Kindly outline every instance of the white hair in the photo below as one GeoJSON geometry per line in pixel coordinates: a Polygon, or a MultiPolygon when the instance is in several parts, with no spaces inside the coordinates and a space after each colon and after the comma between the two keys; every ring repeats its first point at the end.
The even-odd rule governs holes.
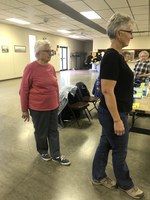
{"type": "Polygon", "coordinates": [[[49,47],[51,50],[51,44],[49,40],[37,40],[34,47],[35,56],[37,56],[37,53],[42,50],[45,50],[45,47],[49,47]]]}
{"type": "Polygon", "coordinates": [[[129,16],[124,14],[116,13],[110,18],[109,22],[108,20],[107,29],[107,35],[108,35],[110,39],[114,39],[116,36],[116,32],[121,29],[123,29],[127,27],[129,23],[134,24],[134,23],[133,19],[129,16]]]}
{"type": "Polygon", "coordinates": [[[139,53],[139,57],[142,55],[140,54],[145,54],[148,58],[149,56],[149,52],[145,50],[144,50],[139,53]]]}

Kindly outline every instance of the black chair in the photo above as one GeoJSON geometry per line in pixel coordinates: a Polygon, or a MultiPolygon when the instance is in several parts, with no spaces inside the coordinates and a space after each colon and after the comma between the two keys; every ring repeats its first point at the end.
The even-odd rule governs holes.
{"type": "Polygon", "coordinates": [[[84,113],[85,115],[89,121],[90,123],[92,118],[92,117],[88,108],[89,107],[89,103],[88,102],[80,101],[79,97],[77,93],[73,96],[70,92],[68,95],[68,103],[67,105],[71,112],[73,117],[77,123],[78,126],[81,127],[79,122],[82,115],[84,113]]]}
{"type": "Polygon", "coordinates": [[[86,85],[84,84],[86,83],[81,82],[77,82],[76,85],[78,89],[77,91],[81,101],[91,103],[93,104],[93,107],[88,111],[92,111],[95,107],[96,110],[98,110],[97,105],[96,105],[99,100],[100,100],[99,97],[93,96],[91,96],[89,91],[86,85]]]}

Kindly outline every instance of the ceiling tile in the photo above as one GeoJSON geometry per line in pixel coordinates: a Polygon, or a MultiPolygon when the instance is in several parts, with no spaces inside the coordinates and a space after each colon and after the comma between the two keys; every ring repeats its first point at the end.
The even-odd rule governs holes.
{"type": "Polygon", "coordinates": [[[115,13],[111,10],[106,9],[108,10],[103,9],[105,10],[97,11],[97,12],[101,17],[107,21],[107,20],[115,13]]]}
{"type": "Polygon", "coordinates": [[[74,2],[80,1],[82,0],[59,0],[65,3],[74,2]]]}
{"type": "Polygon", "coordinates": [[[132,6],[138,6],[145,5],[149,5],[149,0],[128,0],[131,7],[132,6]]]}
{"type": "Polygon", "coordinates": [[[86,3],[89,7],[92,7],[90,8],[96,11],[97,10],[108,9],[109,8],[107,4],[106,4],[104,0],[83,0],[85,4],[86,3]]]}
{"type": "Polygon", "coordinates": [[[132,7],[132,11],[134,15],[137,14],[149,14],[149,6],[140,6],[138,7],[132,7]]]}
{"type": "Polygon", "coordinates": [[[92,9],[83,2],[81,1],[74,1],[72,2],[68,2],[68,4],[66,4],[75,10],[79,12],[85,11],[89,11],[92,9]]]}
{"type": "Polygon", "coordinates": [[[118,0],[114,1],[115,0],[111,1],[113,0],[105,0],[109,5],[111,8],[123,8],[128,7],[127,1],[125,0],[120,0],[116,1],[118,0]]]}
{"type": "MultiPolygon", "coordinates": [[[[37,0],[18,0],[18,2],[22,2],[23,4],[33,6],[40,5],[44,5],[44,4],[37,0]]],[[[0,0],[0,1],[1,1],[2,0],[0,0]]],[[[12,0],[13,1],[15,0],[12,0]]],[[[10,0],[9,0],[9,1],[10,1],[10,0]]]]}
{"type": "MultiPolygon", "coordinates": [[[[103,34],[93,28],[91,28],[91,24],[86,24],[80,20],[77,21],[70,16],[66,15],[69,13],[62,13],[55,9],[43,3],[39,0],[0,0],[1,5],[0,8],[0,21],[4,23],[10,23],[5,21],[5,18],[15,17],[21,19],[31,22],[31,25],[24,26],[32,29],[54,34],[61,35],[63,34],[57,32],[58,29],[63,29],[72,30],[73,33],[84,36],[84,38],[90,39],[101,36],[102,37],[106,36],[106,34],[103,34]]],[[[149,0],[90,0],[59,0],[63,3],[76,10],[77,12],[89,10],[93,10],[97,12],[103,19],[93,20],[89,21],[105,29],[107,25],[107,22],[114,12],[118,12],[127,14],[131,16],[135,19],[136,27],[135,25],[134,31],[146,31],[143,33],[135,33],[142,35],[149,35],[148,30],[149,26],[149,0]]],[[[48,2],[55,3],[53,0],[49,0],[48,2]]],[[[75,15],[80,16],[75,11],[75,15]]],[[[68,37],[68,35],[65,36],[68,37]]]]}
{"type": "Polygon", "coordinates": [[[22,3],[16,0],[0,0],[0,4],[1,3],[5,5],[11,6],[17,8],[19,8],[23,6],[25,4],[23,3],[22,3]]]}
{"type": "Polygon", "coordinates": [[[36,15],[34,16],[43,15],[47,14],[47,12],[37,9],[34,7],[32,7],[28,5],[25,6],[19,9],[25,12],[30,16],[33,16],[36,15]]]}
{"type": "Polygon", "coordinates": [[[148,24],[149,20],[149,15],[142,14],[144,15],[141,14],[139,15],[134,15],[134,16],[137,22],[138,21],[146,21],[148,24]]]}
{"type": "Polygon", "coordinates": [[[117,12],[128,15],[132,17],[132,14],[129,8],[115,8],[114,10],[115,14],[117,12]]]}
{"type": "Polygon", "coordinates": [[[60,14],[60,12],[53,8],[46,5],[42,5],[40,6],[36,6],[35,8],[44,12],[46,12],[52,15],[55,14],[60,14]]]}

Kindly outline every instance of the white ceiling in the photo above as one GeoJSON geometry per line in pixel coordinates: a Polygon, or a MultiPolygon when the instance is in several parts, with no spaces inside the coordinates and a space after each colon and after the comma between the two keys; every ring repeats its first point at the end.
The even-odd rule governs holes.
{"type": "Polygon", "coordinates": [[[62,36],[69,37],[69,34],[63,34],[56,31],[60,29],[70,30],[72,35],[78,35],[83,40],[91,40],[96,37],[105,36],[104,32],[105,32],[107,22],[110,17],[116,12],[124,13],[130,15],[135,21],[135,26],[134,30],[136,35],[150,35],[150,0],[40,0],[0,0],[0,23],[12,23],[5,20],[7,18],[16,18],[27,21],[31,23],[30,25],[18,25],[27,28],[62,36]],[[79,12],[85,11],[93,10],[102,17],[101,19],[93,20],[89,20],[83,17],[79,12]]]}

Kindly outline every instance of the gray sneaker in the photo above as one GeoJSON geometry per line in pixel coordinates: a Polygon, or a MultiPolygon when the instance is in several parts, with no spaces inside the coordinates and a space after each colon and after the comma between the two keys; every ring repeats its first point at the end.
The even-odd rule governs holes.
{"type": "Polygon", "coordinates": [[[116,182],[111,179],[107,176],[107,177],[104,178],[100,180],[92,180],[92,183],[95,185],[102,185],[110,189],[116,189],[116,182]]]}
{"type": "Polygon", "coordinates": [[[62,165],[67,166],[71,165],[71,162],[67,159],[66,159],[62,156],[58,156],[60,157],[52,158],[52,161],[57,162],[62,165]]]}
{"type": "Polygon", "coordinates": [[[49,154],[41,154],[41,158],[46,161],[48,161],[52,159],[49,154]]]}
{"type": "Polygon", "coordinates": [[[144,196],[144,192],[141,190],[136,186],[132,187],[132,188],[128,190],[124,190],[120,188],[121,190],[125,192],[131,197],[135,199],[140,199],[144,196]]]}

